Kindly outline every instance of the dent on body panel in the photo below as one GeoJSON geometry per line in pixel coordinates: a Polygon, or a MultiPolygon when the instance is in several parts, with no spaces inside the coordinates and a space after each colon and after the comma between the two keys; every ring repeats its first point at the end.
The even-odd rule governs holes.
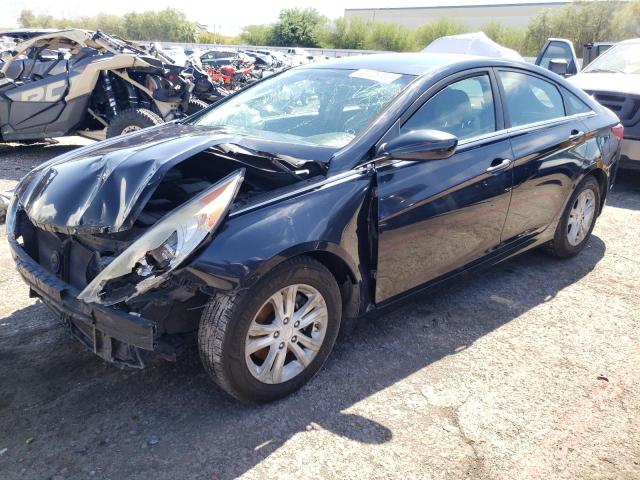
{"type": "Polygon", "coordinates": [[[340,256],[353,269],[356,276],[361,263],[359,245],[366,240],[367,231],[360,231],[359,216],[364,213],[362,208],[370,192],[371,176],[362,173],[345,182],[325,186],[285,200],[231,217],[222,226],[211,243],[186,270],[200,278],[213,288],[224,289],[246,288],[278,264],[290,257],[313,251],[329,251],[340,256]]]}
{"type": "Polygon", "coordinates": [[[22,182],[18,195],[30,219],[37,224],[47,224],[68,232],[87,231],[106,231],[115,232],[125,230],[131,226],[136,215],[144,205],[167,171],[175,165],[228,138],[224,136],[218,137],[203,135],[186,135],[176,139],[167,135],[167,131],[152,130],[121,138],[115,142],[96,143],[93,148],[68,156],[63,156],[31,172],[28,179],[22,182]],[[33,207],[40,204],[55,204],[55,213],[33,207]]]}
{"type": "Polygon", "coordinates": [[[560,214],[571,191],[573,185],[588,161],[585,155],[592,156],[591,147],[585,148],[583,143],[577,144],[567,140],[572,129],[571,125],[565,124],[515,137],[513,141],[514,154],[516,159],[514,165],[514,189],[508,217],[503,230],[503,240],[507,241],[519,235],[542,231],[560,214]]]}
{"type": "Polygon", "coordinates": [[[593,132],[593,137],[600,151],[601,155],[599,159],[601,164],[597,165],[607,171],[608,171],[616,157],[617,151],[619,145],[612,136],[611,131],[611,127],[616,124],[618,119],[607,114],[588,117],[583,120],[587,131],[593,132]]]}

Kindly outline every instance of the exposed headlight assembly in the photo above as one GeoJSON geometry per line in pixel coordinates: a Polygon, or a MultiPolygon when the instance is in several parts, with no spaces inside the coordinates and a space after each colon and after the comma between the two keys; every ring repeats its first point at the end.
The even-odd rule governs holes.
{"type": "Polygon", "coordinates": [[[244,169],[239,169],[199,194],[188,202],[169,213],[135,241],[102,270],[77,297],[82,301],[110,305],[129,299],[161,284],[171,272],[204,241],[206,237],[218,227],[226,215],[244,179],[244,169]]]}

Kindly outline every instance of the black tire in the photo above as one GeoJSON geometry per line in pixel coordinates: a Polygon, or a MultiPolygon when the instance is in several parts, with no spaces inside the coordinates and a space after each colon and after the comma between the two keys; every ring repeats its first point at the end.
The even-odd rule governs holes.
{"type": "Polygon", "coordinates": [[[583,179],[574,191],[557,226],[553,239],[547,246],[546,251],[557,258],[568,258],[577,255],[586,245],[590,237],[596,222],[600,208],[600,202],[601,194],[599,185],[597,181],[594,177],[589,175],[583,179]],[[567,237],[570,213],[580,194],[586,190],[591,190],[595,198],[595,209],[592,221],[587,233],[581,241],[576,245],[571,245],[567,237]]]}
{"type": "Polygon", "coordinates": [[[208,302],[201,317],[198,335],[198,343],[201,360],[206,370],[215,382],[230,395],[245,403],[262,403],[272,401],[288,395],[300,388],[318,372],[326,360],[332,349],[339,331],[342,311],[340,290],[332,274],[320,263],[308,257],[302,256],[284,262],[269,273],[254,286],[243,293],[232,296],[220,293],[208,302]],[[271,295],[292,284],[306,284],[316,289],[324,298],[327,307],[328,317],[327,327],[323,342],[316,355],[306,368],[287,382],[273,384],[263,383],[253,376],[245,360],[245,340],[252,321],[257,312],[271,295]]]}
{"type": "Polygon", "coordinates": [[[205,108],[206,108],[210,105],[208,103],[200,99],[194,98],[190,98],[188,103],[188,107],[186,113],[189,116],[194,114],[205,108]]]}
{"type": "Polygon", "coordinates": [[[134,128],[141,129],[161,124],[163,122],[162,118],[155,113],[147,109],[132,109],[123,111],[114,117],[108,125],[106,137],[111,138],[122,134],[127,129],[134,128]]]}

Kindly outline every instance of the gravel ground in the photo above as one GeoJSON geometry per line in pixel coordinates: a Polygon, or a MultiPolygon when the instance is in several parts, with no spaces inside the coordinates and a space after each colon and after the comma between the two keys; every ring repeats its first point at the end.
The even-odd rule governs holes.
{"type": "MultiPolygon", "coordinates": [[[[482,479],[640,479],[640,221],[640,176],[623,173],[585,251],[576,258],[561,262],[534,251],[448,286],[436,294],[415,298],[364,322],[351,339],[338,344],[326,367],[310,385],[283,401],[260,407],[243,406],[229,399],[209,381],[193,351],[174,364],[162,363],[143,371],[120,370],[83,351],[39,300],[32,300],[13,266],[4,237],[0,243],[0,479],[84,478],[139,479],[316,478],[367,479],[377,478],[482,479]]],[[[33,165],[84,142],[73,137],[56,146],[0,146],[0,189],[9,187],[33,165]]]]}

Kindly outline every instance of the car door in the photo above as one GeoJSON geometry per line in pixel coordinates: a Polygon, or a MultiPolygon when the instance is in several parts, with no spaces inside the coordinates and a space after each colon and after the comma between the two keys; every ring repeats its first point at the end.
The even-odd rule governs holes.
{"type": "Polygon", "coordinates": [[[535,64],[544,68],[550,70],[550,62],[553,60],[564,60],[567,64],[567,75],[576,75],[580,70],[577,57],[574,48],[573,44],[570,40],[564,39],[559,39],[551,38],[546,41],[537,58],[535,64]]]}
{"type": "MultiPolygon", "coordinates": [[[[498,69],[496,73],[502,89],[505,109],[504,116],[508,129],[514,155],[512,200],[503,232],[503,241],[507,243],[519,238],[537,234],[547,228],[559,214],[572,189],[574,180],[580,174],[584,161],[598,153],[596,145],[592,142],[587,143],[586,127],[582,120],[591,110],[583,104],[583,110],[567,101],[565,107],[565,97],[572,94],[548,79],[525,71],[514,69],[498,69]]],[[[582,103],[577,97],[573,97],[572,102],[582,103]]]]}
{"type": "Polygon", "coordinates": [[[500,243],[501,233],[509,205],[512,180],[510,166],[512,152],[503,124],[500,102],[492,72],[479,69],[440,83],[425,93],[426,102],[420,101],[396,123],[399,134],[418,129],[430,129],[444,131],[459,137],[459,145],[454,155],[445,160],[417,161],[391,161],[386,165],[377,167],[378,217],[378,239],[376,285],[376,302],[381,302],[452,272],[486,255],[500,243]]]}

